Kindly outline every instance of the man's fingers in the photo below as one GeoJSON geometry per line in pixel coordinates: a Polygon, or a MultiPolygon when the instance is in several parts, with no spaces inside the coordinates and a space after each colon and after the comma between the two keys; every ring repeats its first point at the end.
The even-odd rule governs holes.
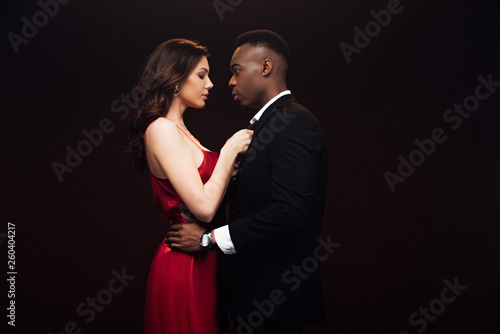
{"type": "Polygon", "coordinates": [[[166,242],[167,244],[174,243],[180,243],[181,239],[180,237],[176,236],[168,236],[168,234],[166,238],[166,242]]]}
{"type": "Polygon", "coordinates": [[[169,246],[169,247],[174,250],[179,250],[181,246],[180,245],[180,244],[175,243],[171,243],[167,245],[169,246]]]}
{"type": "Polygon", "coordinates": [[[182,224],[174,224],[170,226],[170,231],[180,231],[182,227],[182,224]]]}
{"type": "Polygon", "coordinates": [[[168,231],[166,235],[168,238],[173,237],[179,238],[181,236],[181,232],[179,231],[168,231]]]}

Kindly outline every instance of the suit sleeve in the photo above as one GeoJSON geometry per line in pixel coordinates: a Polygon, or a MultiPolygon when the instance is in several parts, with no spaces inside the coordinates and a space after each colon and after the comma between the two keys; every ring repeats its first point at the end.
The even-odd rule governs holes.
{"type": "Polygon", "coordinates": [[[318,172],[321,156],[325,143],[321,129],[315,118],[308,111],[297,111],[288,123],[286,118],[279,115],[272,115],[270,129],[275,132],[273,140],[269,143],[269,157],[272,171],[271,192],[271,200],[268,206],[253,214],[231,222],[229,228],[231,238],[237,253],[251,253],[260,251],[272,245],[273,241],[286,235],[298,233],[305,228],[311,213],[312,202],[318,187],[318,172]]]}

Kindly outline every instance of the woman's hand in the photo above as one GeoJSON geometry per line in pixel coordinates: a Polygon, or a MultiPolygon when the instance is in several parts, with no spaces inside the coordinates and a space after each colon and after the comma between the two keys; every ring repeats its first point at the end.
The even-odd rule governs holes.
{"type": "Polygon", "coordinates": [[[227,140],[224,146],[221,150],[226,150],[232,154],[233,154],[235,158],[237,154],[245,152],[248,148],[252,138],[254,131],[246,129],[242,129],[234,134],[232,137],[227,140]]]}
{"type": "Polygon", "coordinates": [[[224,196],[237,154],[246,151],[250,143],[253,134],[252,130],[241,130],[228,139],[221,152],[209,180],[203,183],[200,174],[199,169],[195,163],[191,154],[186,148],[186,139],[174,122],[161,117],[150,125],[146,134],[149,152],[154,157],[183,202],[198,220],[208,223],[213,219],[224,196]]]}

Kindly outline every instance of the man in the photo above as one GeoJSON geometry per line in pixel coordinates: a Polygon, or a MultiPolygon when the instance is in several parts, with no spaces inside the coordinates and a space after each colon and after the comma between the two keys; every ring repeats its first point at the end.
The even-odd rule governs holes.
{"type": "Polygon", "coordinates": [[[254,132],[252,141],[237,170],[231,189],[229,212],[229,224],[212,231],[206,231],[197,224],[174,225],[167,235],[167,242],[175,249],[187,252],[196,252],[216,244],[225,254],[225,269],[227,273],[229,308],[238,333],[301,333],[302,323],[324,323],[324,316],[319,263],[305,271],[302,265],[319,251],[318,242],[323,214],[328,162],[328,149],[319,123],[307,109],[297,103],[287,88],[286,75],[291,59],[289,48],[285,41],[277,34],[268,30],[254,30],[241,35],[237,38],[235,51],[232,57],[230,68],[233,75],[229,82],[235,100],[245,107],[259,110],[250,122],[254,132]]]}

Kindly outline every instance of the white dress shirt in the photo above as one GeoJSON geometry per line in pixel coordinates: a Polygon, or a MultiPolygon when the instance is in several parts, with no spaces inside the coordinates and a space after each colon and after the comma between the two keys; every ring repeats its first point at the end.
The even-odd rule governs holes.
{"type": "MultiPolygon", "coordinates": [[[[214,234],[215,240],[220,249],[226,254],[233,254],[237,252],[232,241],[230,234],[228,225],[223,226],[218,228],[214,230],[214,234]]],[[[291,94],[291,90],[285,90],[274,97],[265,104],[255,115],[251,120],[249,124],[253,124],[259,120],[262,115],[271,104],[284,95],[291,94]]]]}

